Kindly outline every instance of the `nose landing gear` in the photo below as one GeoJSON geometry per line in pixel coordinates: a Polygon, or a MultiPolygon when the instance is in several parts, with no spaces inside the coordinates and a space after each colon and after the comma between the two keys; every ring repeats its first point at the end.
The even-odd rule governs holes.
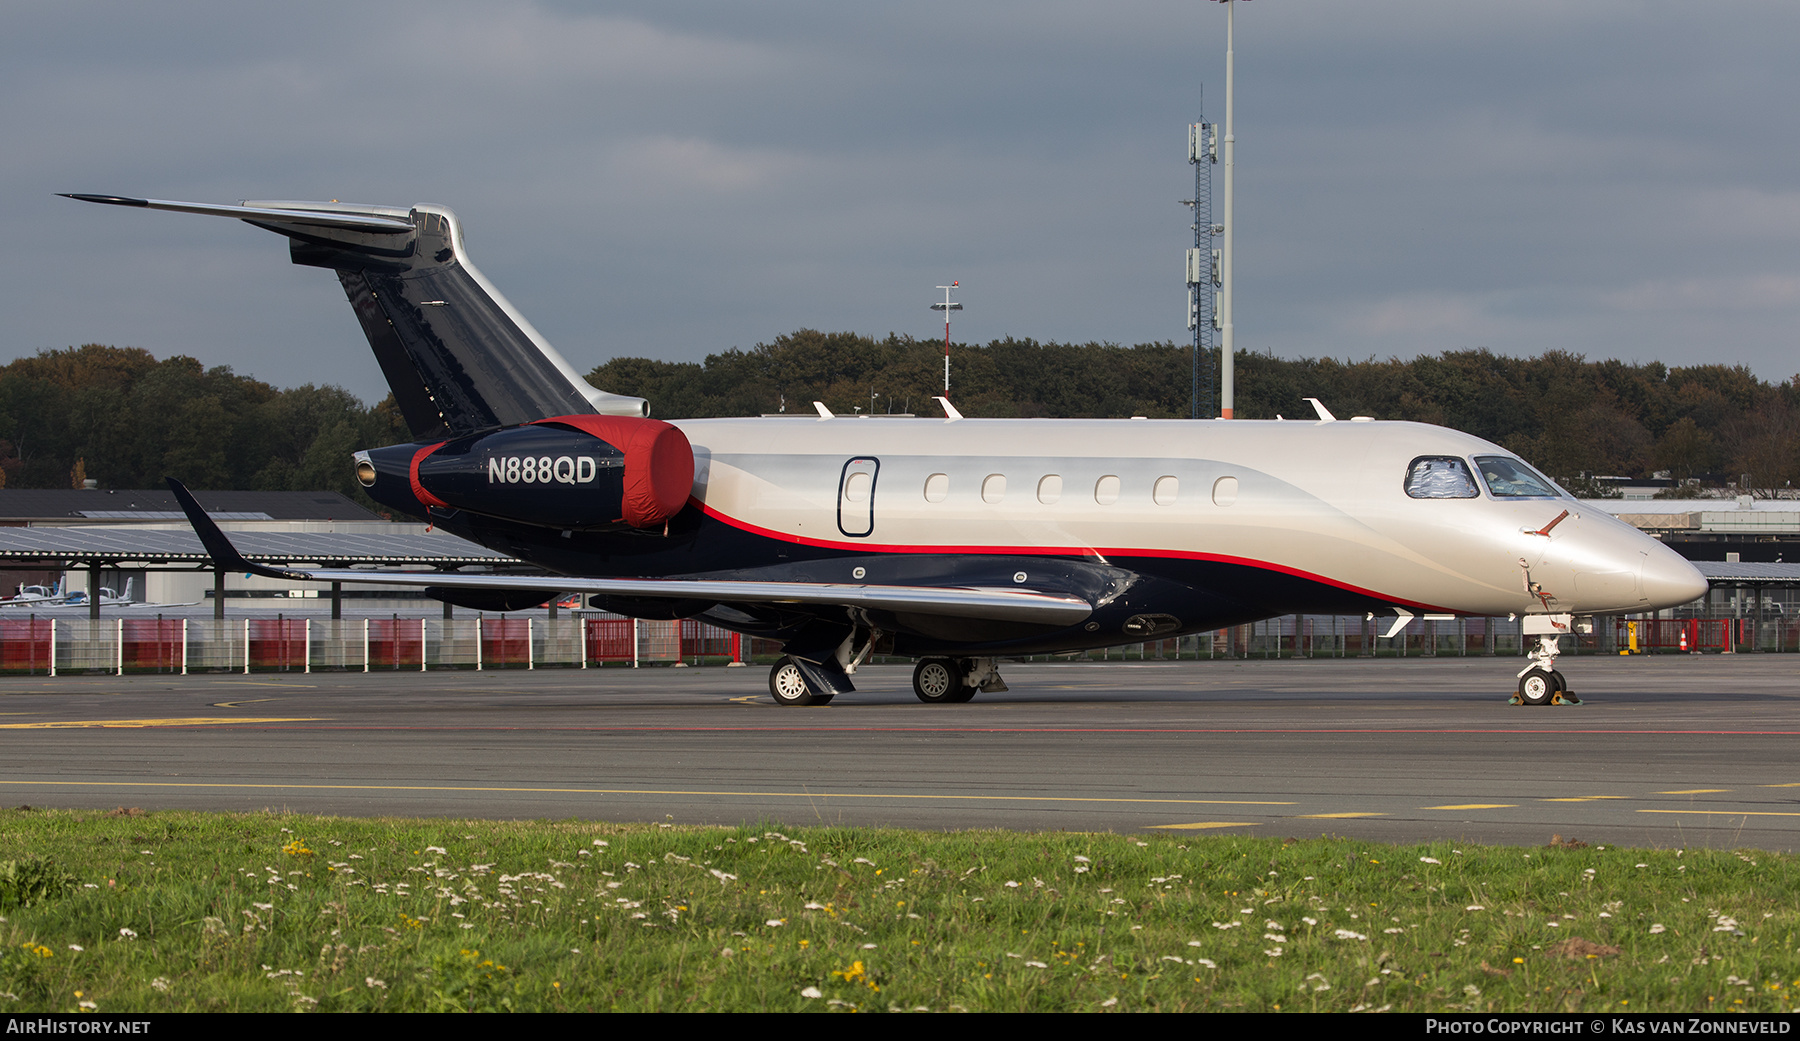
{"type": "MultiPolygon", "coordinates": [[[[1560,653],[1559,640],[1561,635],[1577,631],[1577,624],[1570,614],[1544,615],[1525,615],[1522,619],[1522,635],[1537,637],[1538,646],[1528,653],[1529,664],[1518,673],[1518,688],[1509,703],[1531,706],[1546,705],[1579,705],[1583,703],[1569,689],[1565,677],[1554,668],[1555,659],[1560,653]]],[[[1591,631],[1591,622],[1579,631],[1591,631]]]]}

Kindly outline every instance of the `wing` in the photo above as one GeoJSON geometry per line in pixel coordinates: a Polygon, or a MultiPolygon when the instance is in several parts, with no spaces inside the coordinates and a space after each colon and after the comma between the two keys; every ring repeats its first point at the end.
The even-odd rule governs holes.
{"type": "Polygon", "coordinates": [[[1093,613],[1093,604],[1079,598],[1008,588],[954,587],[767,582],[700,579],[612,579],[559,576],[466,575],[451,572],[383,571],[338,568],[273,568],[246,560],[180,481],[166,479],[215,565],[223,570],[297,581],[343,582],[479,590],[540,590],[549,595],[563,592],[721,602],[841,606],[955,617],[1066,626],[1079,624],[1093,613]]]}

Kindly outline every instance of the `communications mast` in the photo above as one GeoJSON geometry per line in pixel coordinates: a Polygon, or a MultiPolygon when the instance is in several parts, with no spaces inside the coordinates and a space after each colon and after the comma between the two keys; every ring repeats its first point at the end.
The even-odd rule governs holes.
{"type": "Polygon", "coordinates": [[[949,285],[935,287],[944,291],[945,297],[943,302],[930,304],[931,310],[944,311],[945,323],[944,362],[944,397],[948,401],[950,386],[950,331],[951,317],[950,312],[963,310],[963,305],[959,302],[952,302],[950,298],[953,290],[959,288],[959,281],[955,280],[949,285]]]}
{"type": "Polygon", "coordinates": [[[1186,280],[1188,291],[1188,327],[1192,333],[1192,371],[1191,416],[1196,419],[1212,415],[1213,350],[1218,321],[1221,251],[1212,247],[1212,238],[1222,232],[1222,227],[1211,222],[1211,168],[1217,161],[1217,125],[1202,122],[1188,125],[1188,158],[1195,175],[1194,197],[1180,202],[1192,208],[1194,245],[1186,253],[1186,280]]]}

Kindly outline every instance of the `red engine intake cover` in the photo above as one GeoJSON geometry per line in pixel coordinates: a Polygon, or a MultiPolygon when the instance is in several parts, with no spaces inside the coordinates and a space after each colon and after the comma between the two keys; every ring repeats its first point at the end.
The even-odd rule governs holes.
{"type": "Polygon", "coordinates": [[[625,454],[622,517],[632,527],[646,528],[661,524],[676,515],[686,503],[694,482],[694,460],[691,445],[682,431],[666,422],[648,418],[594,415],[570,415],[537,420],[535,424],[559,426],[583,432],[607,442],[625,454]]]}

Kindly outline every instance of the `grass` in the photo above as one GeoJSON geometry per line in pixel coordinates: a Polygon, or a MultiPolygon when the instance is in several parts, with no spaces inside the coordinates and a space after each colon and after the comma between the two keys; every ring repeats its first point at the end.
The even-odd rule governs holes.
{"type": "Polygon", "coordinates": [[[1351,841],[1056,833],[935,832],[760,826],[725,829],[590,823],[318,818],[298,815],[39,811],[0,810],[0,1011],[802,1010],[1135,1011],[1791,1011],[1800,981],[1800,906],[1792,857],[1751,851],[1651,851],[1571,845],[1531,849],[1445,844],[1393,847],[1351,841]]]}

